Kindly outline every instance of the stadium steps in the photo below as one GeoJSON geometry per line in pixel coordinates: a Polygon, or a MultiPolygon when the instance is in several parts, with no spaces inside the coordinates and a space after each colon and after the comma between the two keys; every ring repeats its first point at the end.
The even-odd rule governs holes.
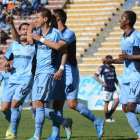
{"type": "Polygon", "coordinates": [[[109,22],[112,18],[116,12],[124,2],[125,1],[119,0],[114,0],[113,2],[110,0],[70,0],[70,3],[66,5],[66,8],[64,9],[67,13],[67,21],[66,25],[72,30],[75,32],[77,40],[77,54],[78,58],[81,58],[87,51],[90,47],[91,45],[97,38],[100,34],[101,32],[104,28],[109,22]],[[85,43],[87,44],[85,46],[84,42],[85,43]],[[80,45],[80,44],[84,44],[84,45],[80,45]],[[83,51],[84,49],[85,53],[83,51]]]}
{"type": "MultiPolygon", "coordinates": [[[[125,10],[121,10],[117,12],[116,12],[115,16],[111,19],[111,22],[105,27],[103,32],[101,32],[103,33],[98,35],[100,36],[96,38],[95,42],[91,45],[90,49],[87,49],[87,51],[83,56],[79,64],[79,71],[81,75],[90,75],[95,73],[98,68],[98,67],[102,65],[102,63],[101,59],[105,57],[105,56],[110,54],[111,56],[112,54],[113,58],[118,58],[118,56],[121,52],[121,37],[123,33],[119,26],[119,22],[120,16],[125,10]]],[[[137,11],[137,17],[138,15],[137,21],[135,25],[135,27],[139,32],[140,30],[140,20],[139,22],[140,16],[140,9],[137,8],[139,7],[135,7],[131,10],[137,11]]],[[[115,65],[116,69],[116,73],[118,74],[122,74],[123,72],[123,65],[121,64],[117,65],[115,65]]]]}

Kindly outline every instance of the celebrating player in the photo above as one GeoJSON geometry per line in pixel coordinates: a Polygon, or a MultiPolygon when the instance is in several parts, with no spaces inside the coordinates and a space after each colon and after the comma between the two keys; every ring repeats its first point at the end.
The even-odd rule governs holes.
{"type": "Polygon", "coordinates": [[[13,60],[13,66],[11,70],[11,75],[9,78],[8,84],[5,90],[4,97],[3,95],[1,109],[5,116],[8,121],[11,122],[11,132],[7,137],[7,139],[15,139],[17,136],[17,131],[18,125],[20,120],[21,112],[19,109],[19,106],[22,105],[23,102],[27,95],[31,89],[33,81],[33,77],[35,70],[34,63],[35,65],[35,45],[32,46],[28,44],[27,39],[27,29],[28,25],[27,23],[23,23],[19,28],[20,38],[20,42],[14,41],[11,44],[5,54],[3,65],[5,66],[6,65],[10,62],[9,61],[13,60]],[[10,110],[11,107],[11,112],[10,110]]]}
{"type": "MultiPolygon", "coordinates": [[[[53,14],[56,18],[56,20],[58,24],[58,28],[61,32],[62,34],[63,40],[67,41],[67,45],[68,57],[67,62],[65,66],[65,69],[63,73],[62,79],[61,81],[56,83],[56,88],[55,86],[54,94],[53,98],[55,99],[55,110],[56,114],[58,114],[62,116],[62,111],[65,98],[66,99],[67,99],[68,106],[72,109],[77,111],[81,114],[87,118],[92,121],[96,128],[98,138],[101,138],[104,132],[103,121],[103,120],[96,117],[92,113],[86,106],[82,104],[77,102],[77,97],[79,82],[79,74],[77,65],[76,54],[76,38],[74,32],[68,29],[65,24],[67,17],[65,12],[61,9],[56,9],[53,14]]],[[[45,44],[49,47],[55,49],[59,49],[65,45],[60,42],[56,43],[52,42],[47,39],[46,39],[42,42],[45,44]]],[[[55,120],[53,123],[53,132],[51,136],[47,139],[55,139],[59,138],[59,122],[58,124],[55,120]]],[[[71,133],[70,129],[65,128],[67,135],[67,139],[70,139],[71,133]]],[[[49,111],[48,115],[54,113],[51,111],[49,111]]],[[[33,33],[32,37],[35,39],[36,37],[33,33]]],[[[69,121],[71,125],[71,120],[69,120],[69,121]]],[[[55,117],[51,118],[52,119],[55,117]]]]}
{"type": "MultiPolygon", "coordinates": [[[[121,39],[121,44],[122,54],[120,54],[118,59],[114,59],[110,61],[112,62],[115,63],[124,63],[124,67],[122,83],[121,90],[120,101],[122,104],[122,108],[125,113],[128,120],[128,122],[134,131],[138,136],[138,139],[136,140],[140,140],[140,123],[136,115],[136,113],[140,113],[140,107],[138,106],[137,105],[137,101],[140,100],[140,60],[140,33],[133,28],[134,25],[136,21],[136,13],[132,11],[125,11],[122,15],[120,19],[120,28],[125,31],[121,39]]],[[[106,61],[109,61],[107,60],[103,59],[106,61]]]]}

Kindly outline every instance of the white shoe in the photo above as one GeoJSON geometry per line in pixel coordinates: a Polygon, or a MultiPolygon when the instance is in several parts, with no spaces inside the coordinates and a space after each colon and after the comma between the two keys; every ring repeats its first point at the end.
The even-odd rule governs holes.
{"type": "Polygon", "coordinates": [[[109,118],[110,119],[106,119],[105,122],[111,122],[113,121],[109,118]]]}
{"type": "Polygon", "coordinates": [[[112,117],[111,120],[112,122],[116,122],[115,121],[112,117]]]}

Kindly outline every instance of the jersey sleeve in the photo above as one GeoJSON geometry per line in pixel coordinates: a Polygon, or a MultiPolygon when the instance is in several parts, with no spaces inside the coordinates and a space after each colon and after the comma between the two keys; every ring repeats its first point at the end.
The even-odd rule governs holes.
{"type": "Polygon", "coordinates": [[[11,44],[7,50],[5,54],[5,58],[9,61],[13,60],[13,53],[12,49],[14,44],[16,43],[14,42],[12,43],[11,44]]]}
{"type": "Polygon", "coordinates": [[[97,76],[101,75],[103,67],[102,69],[102,65],[101,68],[100,66],[96,72],[95,71],[95,76],[97,76]]]}
{"type": "Polygon", "coordinates": [[[1,72],[0,77],[0,81],[2,81],[4,79],[3,72],[1,72]]]}
{"type": "Polygon", "coordinates": [[[74,32],[70,31],[68,33],[62,36],[62,40],[66,41],[68,44],[69,44],[74,41],[76,41],[76,37],[74,32]]]}

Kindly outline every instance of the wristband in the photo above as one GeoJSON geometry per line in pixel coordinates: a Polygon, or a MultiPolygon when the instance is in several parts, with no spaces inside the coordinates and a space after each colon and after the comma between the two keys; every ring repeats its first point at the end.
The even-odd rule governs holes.
{"type": "Polygon", "coordinates": [[[62,65],[60,65],[59,69],[64,70],[64,66],[62,65]]]}
{"type": "Polygon", "coordinates": [[[45,40],[45,38],[41,37],[40,39],[40,43],[41,41],[43,43],[45,40]]]}

